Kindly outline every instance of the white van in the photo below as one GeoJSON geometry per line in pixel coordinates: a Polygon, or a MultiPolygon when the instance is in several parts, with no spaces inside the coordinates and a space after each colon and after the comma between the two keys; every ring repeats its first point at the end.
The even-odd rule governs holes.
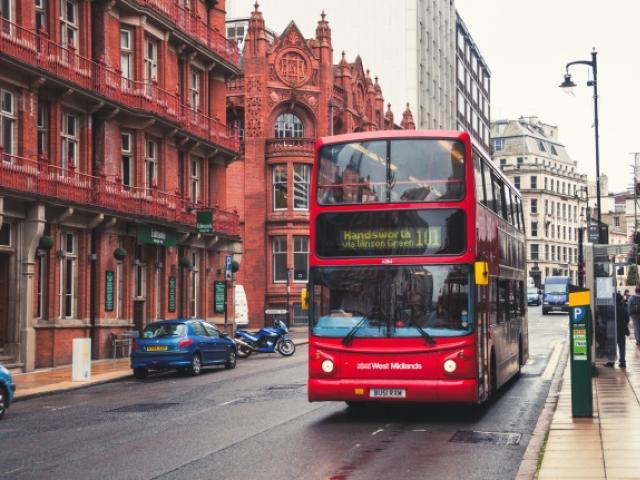
{"type": "Polygon", "coordinates": [[[248,307],[247,300],[244,288],[242,285],[234,285],[234,321],[236,325],[244,326],[249,325],[248,307]]]}

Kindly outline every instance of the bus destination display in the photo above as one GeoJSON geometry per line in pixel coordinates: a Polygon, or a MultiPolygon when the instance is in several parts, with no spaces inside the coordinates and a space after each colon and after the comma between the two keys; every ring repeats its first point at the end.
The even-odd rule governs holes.
{"type": "Polygon", "coordinates": [[[461,209],[425,209],[423,210],[408,210],[326,213],[318,216],[316,226],[316,249],[320,257],[359,257],[389,255],[407,256],[412,255],[443,255],[462,254],[465,249],[465,215],[461,209]]]}

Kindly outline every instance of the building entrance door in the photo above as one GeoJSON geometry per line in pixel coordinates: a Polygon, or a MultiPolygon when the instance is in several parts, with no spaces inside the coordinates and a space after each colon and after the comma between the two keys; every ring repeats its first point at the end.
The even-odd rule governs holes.
{"type": "Polygon", "coordinates": [[[10,263],[10,255],[6,254],[0,254],[0,347],[4,346],[9,340],[9,292],[11,288],[9,283],[10,263]]]}
{"type": "Polygon", "coordinates": [[[145,326],[145,318],[144,320],[145,312],[145,300],[134,300],[133,319],[136,330],[141,332],[145,326]]]}

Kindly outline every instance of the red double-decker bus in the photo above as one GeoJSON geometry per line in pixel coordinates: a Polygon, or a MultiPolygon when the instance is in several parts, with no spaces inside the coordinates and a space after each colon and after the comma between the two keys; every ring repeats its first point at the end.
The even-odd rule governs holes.
{"type": "Polygon", "coordinates": [[[528,358],[524,224],[521,198],[518,192],[470,139],[468,133],[451,131],[382,131],[319,138],[312,179],[310,278],[308,292],[310,328],[308,397],[310,401],[345,401],[350,404],[367,401],[446,402],[482,403],[519,371],[528,358]]]}

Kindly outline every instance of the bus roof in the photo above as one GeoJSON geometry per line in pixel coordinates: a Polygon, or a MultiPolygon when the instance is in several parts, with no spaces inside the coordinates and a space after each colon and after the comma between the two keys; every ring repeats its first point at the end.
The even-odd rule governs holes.
{"type": "Polygon", "coordinates": [[[407,138],[447,138],[464,140],[464,136],[469,136],[468,132],[449,130],[383,130],[379,131],[369,131],[321,137],[317,140],[316,147],[327,144],[345,143],[363,140],[382,139],[407,138]]]}
{"type": "Polygon", "coordinates": [[[545,278],[545,285],[546,283],[553,284],[557,284],[568,283],[570,282],[570,278],[566,276],[550,276],[545,278]]]}

